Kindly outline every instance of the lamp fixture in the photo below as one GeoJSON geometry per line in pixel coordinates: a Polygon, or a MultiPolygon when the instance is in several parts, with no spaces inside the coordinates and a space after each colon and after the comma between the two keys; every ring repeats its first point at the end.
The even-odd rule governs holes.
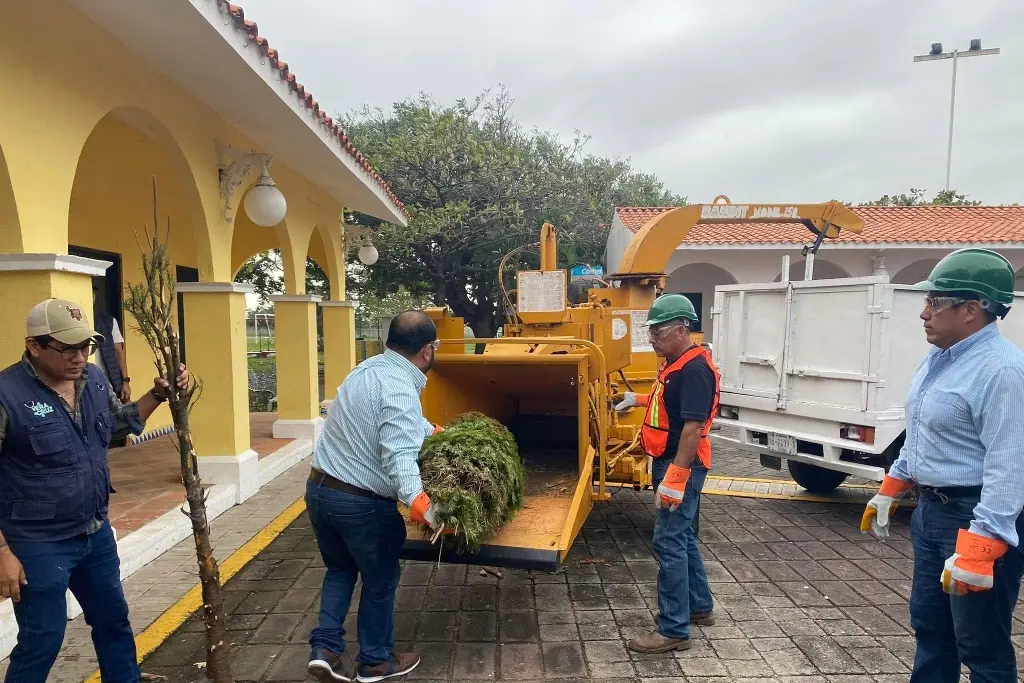
{"type": "Polygon", "coordinates": [[[219,142],[217,145],[221,158],[227,158],[227,163],[218,169],[221,198],[223,202],[223,219],[229,223],[233,222],[232,206],[234,193],[254,168],[259,168],[259,173],[256,183],[245,199],[244,206],[246,213],[255,224],[265,227],[271,227],[283,220],[287,211],[287,201],[274,182],[269,173],[269,167],[273,160],[271,155],[254,151],[245,152],[219,142]]]}
{"type": "Polygon", "coordinates": [[[246,213],[253,222],[263,227],[271,227],[276,225],[284,219],[287,211],[287,202],[269,174],[268,161],[264,160],[261,164],[260,174],[255,184],[249,191],[244,201],[244,206],[246,213]]]}
{"type": "Polygon", "coordinates": [[[376,263],[379,257],[379,252],[372,242],[372,231],[369,227],[348,224],[344,224],[344,237],[346,250],[352,249],[358,247],[357,255],[359,260],[363,265],[370,266],[376,263]]]}
{"type": "Polygon", "coordinates": [[[375,264],[379,257],[378,249],[367,239],[367,243],[359,249],[358,256],[361,263],[368,266],[375,264]]]}

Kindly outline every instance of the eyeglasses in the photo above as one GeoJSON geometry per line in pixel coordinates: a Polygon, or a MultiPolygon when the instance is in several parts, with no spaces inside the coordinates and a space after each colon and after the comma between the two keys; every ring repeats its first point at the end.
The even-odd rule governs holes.
{"type": "Polygon", "coordinates": [[[673,324],[660,327],[650,327],[648,333],[650,337],[663,337],[668,331],[679,328],[684,328],[687,326],[683,324],[673,324]]]}
{"type": "Polygon", "coordinates": [[[925,299],[925,307],[933,313],[939,313],[949,308],[960,305],[969,301],[969,299],[959,297],[927,296],[925,299]]]}
{"type": "Polygon", "coordinates": [[[84,353],[85,357],[88,358],[94,355],[97,349],[97,344],[94,342],[90,342],[83,346],[58,348],[50,343],[46,344],[44,347],[60,354],[64,360],[71,361],[80,353],[84,353]]]}
{"type": "Polygon", "coordinates": [[[435,340],[431,342],[431,346],[435,351],[439,350],[441,343],[440,339],[435,339],[435,340]]]}

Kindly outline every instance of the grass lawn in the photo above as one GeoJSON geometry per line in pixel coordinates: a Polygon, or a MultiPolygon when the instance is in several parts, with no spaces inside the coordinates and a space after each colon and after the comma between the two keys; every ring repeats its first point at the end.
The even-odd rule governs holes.
{"type": "Polygon", "coordinates": [[[247,337],[247,352],[275,350],[276,337],[261,337],[263,338],[251,337],[247,337]]]}

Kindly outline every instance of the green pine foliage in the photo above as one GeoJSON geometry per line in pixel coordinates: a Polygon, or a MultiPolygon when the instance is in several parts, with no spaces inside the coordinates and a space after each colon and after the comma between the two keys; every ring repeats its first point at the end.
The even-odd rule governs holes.
{"type": "Polygon", "coordinates": [[[526,487],[526,473],[515,441],[510,431],[499,422],[478,412],[466,412],[447,424],[442,432],[426,439],[420,452],[419,465],[424,488],[433,503],[441,506],[442,512],[437,518],[449,529],[455,529],[455,539],[460,550],[473,551],[510,521],[523,505],[526,487]]]}

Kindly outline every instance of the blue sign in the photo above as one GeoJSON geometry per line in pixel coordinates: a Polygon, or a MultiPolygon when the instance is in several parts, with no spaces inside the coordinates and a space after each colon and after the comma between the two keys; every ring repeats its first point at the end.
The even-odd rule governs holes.
{"type": "Polygon", "coordinates": [[[570,280],[572,280],[587,276],[600,276],[604,274],[603,266],[599,265],[594,266],[581,264],[572,266],[569,269],[569,274],[570,280]]]}

